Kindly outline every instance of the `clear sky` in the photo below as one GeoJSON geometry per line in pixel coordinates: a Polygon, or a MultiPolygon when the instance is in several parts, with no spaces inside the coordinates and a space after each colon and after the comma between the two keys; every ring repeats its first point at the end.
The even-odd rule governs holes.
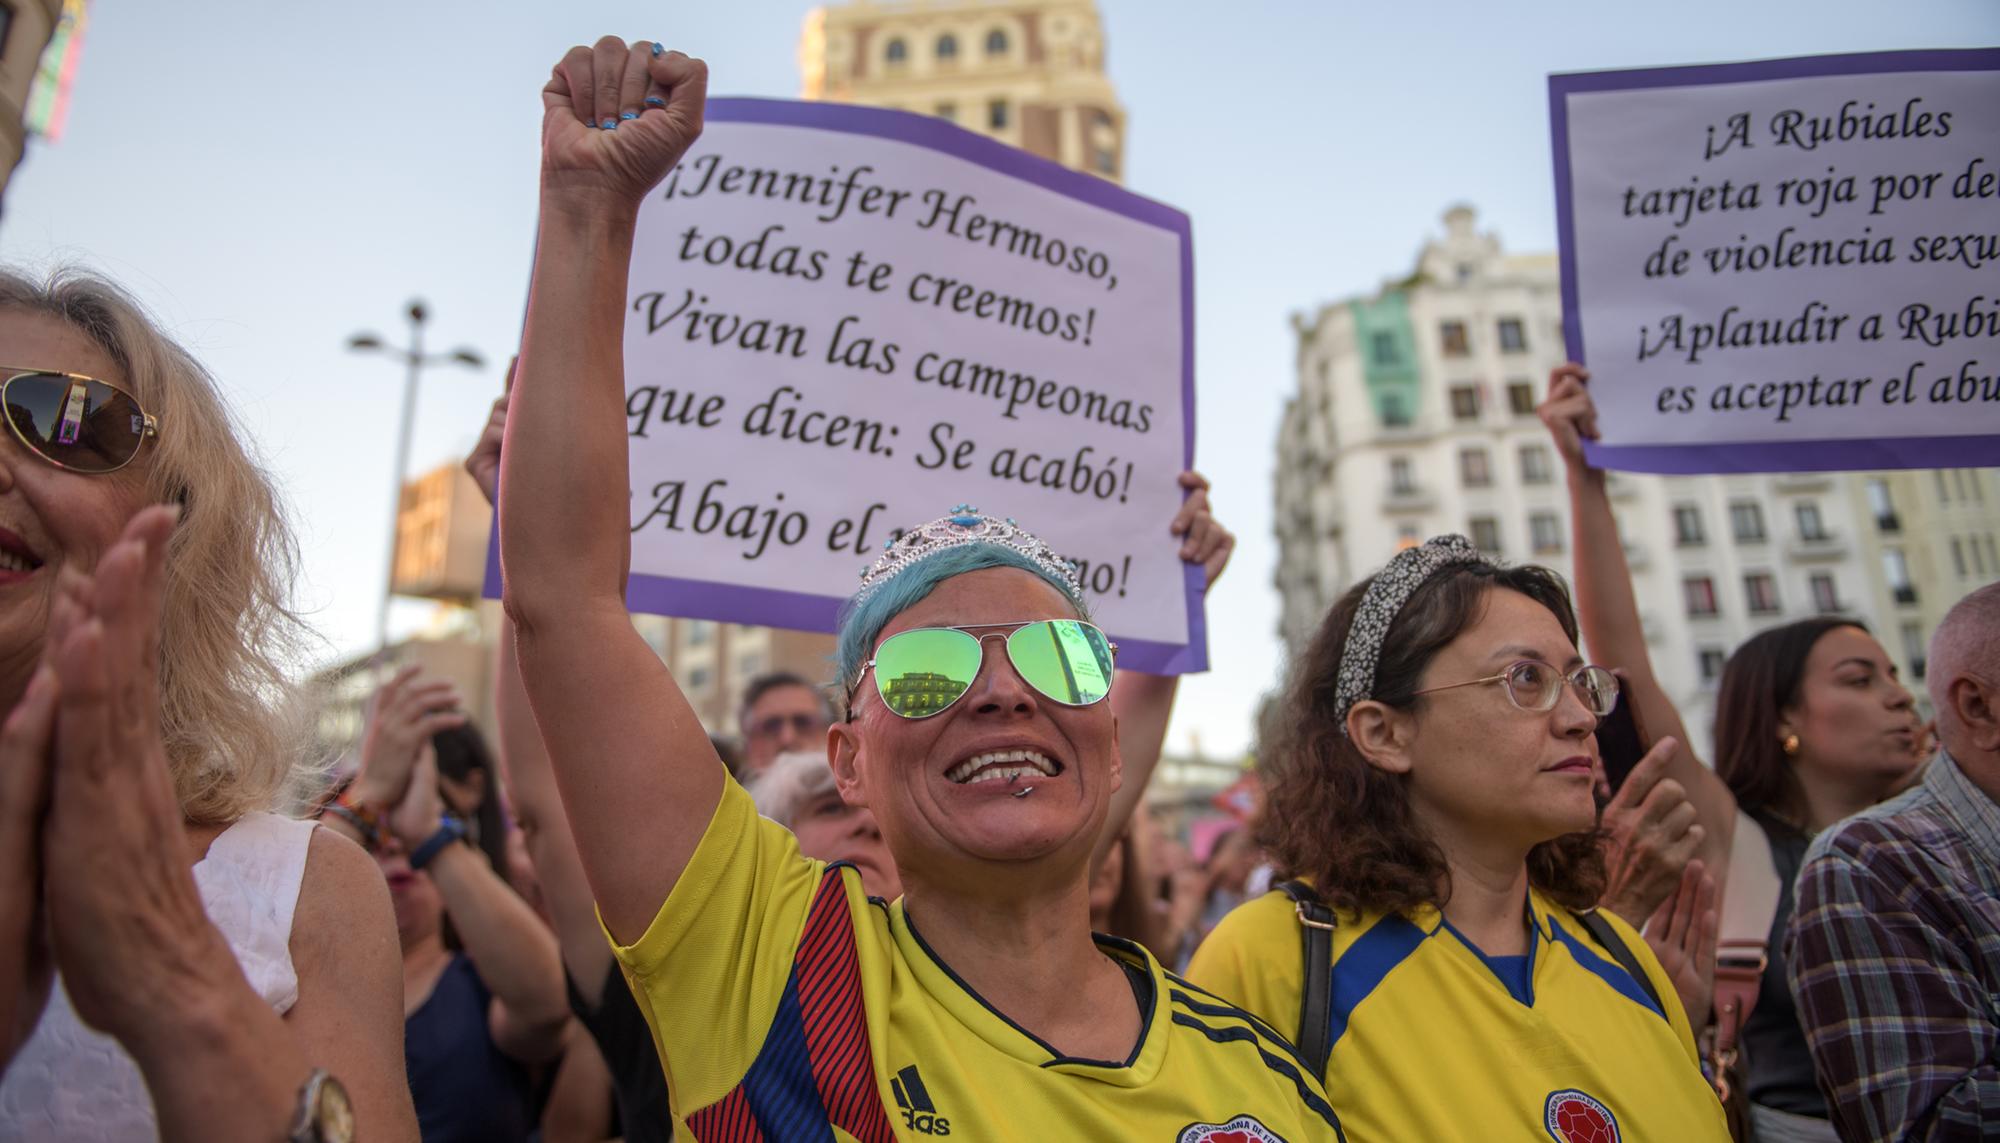
{"type": "MultiPolygon", "coordinates": [[[[716,94],[795,96],[803,0],[654,4],[590,0],[351,0],[337,5],[238,0],[96,0],[66,135],[58,145],[33,144],[8,193],[0,223],[0,259],[36,268],[58,258],[92,263],[134,289],[215,372],[290,497],[307,561],[298,599],[324,635],[328,657],[369,646],[386,558],[399,367],[343,350],[358,329],[402,336],[402,305],[415,294],[431,303],[434,345],[471,344],[504,363],[519,323],[533,224],[540,86],[565,47],[607,33],[661,40],[709,60],[716,94]]],[[[1215,480],[1218,515],[1242,537],[1235,563],[1209,604],[1214,670],[1184,687],[1170,749],[1197,734],[1211,755],[1247,746],[1256,699],[1279,679],[1270,482],[1279,410],[1294,383],[1289,315],[1404,275],[1446,206],[1464,200],[1516,251],[1554,248],[1545,80],[1549,72],[1856,51],[2000,45],[2000,4],[1986,0],[1693,0],[1646,6],[1567,0],[1528,3],[1102,0],[1111,73],[1130,112],[1129,186],[1190,212],[1196,225],[1199,465],[1215,480]]],[[[413,471],[459,456],[472,442],[501,378],[435,370],[419,404],[413,471]]]]}

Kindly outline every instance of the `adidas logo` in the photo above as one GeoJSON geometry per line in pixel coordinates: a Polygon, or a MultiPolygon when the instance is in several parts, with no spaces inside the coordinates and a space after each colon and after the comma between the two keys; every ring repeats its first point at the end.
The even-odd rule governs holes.
{"type": "Polygon", "coordinates": [[[950,1136],[950,1125],[947,1119],[937,1114],[937,1110],[919,1076],[916,1065],[912,1064],[900,1070],[891,1081],[892,1093],[898,1106],[902,1110],[907,1128],[922,1134],[934,1136],[950,1136]]]}

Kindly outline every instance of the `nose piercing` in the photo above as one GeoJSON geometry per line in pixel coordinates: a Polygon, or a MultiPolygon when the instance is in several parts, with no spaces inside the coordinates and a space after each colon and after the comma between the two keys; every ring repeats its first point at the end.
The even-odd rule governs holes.
{"type": "Polygon", "coordinates": [[[1013,793],[1011,796],[1017,799],[1023,798],[1030,794],[1034,791],[1035,787],[1031,786],[1027,786],[1013,793]]]}

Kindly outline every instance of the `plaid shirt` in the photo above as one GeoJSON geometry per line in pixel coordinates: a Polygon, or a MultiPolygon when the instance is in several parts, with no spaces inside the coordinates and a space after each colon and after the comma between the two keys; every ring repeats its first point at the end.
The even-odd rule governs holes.
{"type": "Polygon", "coordinates": [[[1921,786],[1832,827],[1814,842],[1798,880],[1796,909],[1786,939],[1790,984],[1834,1124],[1844,1140],[1973,1140],[2000,1132],[2000,806],[1967,779],[1950,756],[1940,751],[1921,786]]]}

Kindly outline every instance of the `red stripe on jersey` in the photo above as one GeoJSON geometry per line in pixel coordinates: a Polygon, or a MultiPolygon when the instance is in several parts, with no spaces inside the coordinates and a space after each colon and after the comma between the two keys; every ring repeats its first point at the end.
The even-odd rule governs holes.
{"type": "Polygon", "coordinates": [[[827,870],[809,913],[794,967],[811,1069],[830,1122],[862,1143],[894,1143],[895,1136],[884,1108],[873,1068],[853,925],[839,868],[827,870]]]}
{"type": "Polygon", "coordinates": [[[739,1084],[722,1099],[689,1117],[687,1124],[694,1137],[704,1143],[766,1143],[766,1137],[758,1126],[752,1113],[749,1098],[743,1086],[739,1084]]]}

